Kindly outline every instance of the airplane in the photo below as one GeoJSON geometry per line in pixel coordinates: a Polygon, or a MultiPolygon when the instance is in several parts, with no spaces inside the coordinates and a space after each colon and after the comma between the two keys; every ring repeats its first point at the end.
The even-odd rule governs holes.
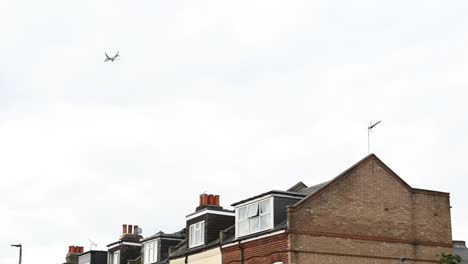
{"type": "Polygon", "coordinates": [[[114,62],[114,60],[119,60],[116,58],[120,56],[118,51],[113,57],[111,57],[106,53],[105,52],[106,57],[104,62],[105,62],[109,61],[114,62]]]}

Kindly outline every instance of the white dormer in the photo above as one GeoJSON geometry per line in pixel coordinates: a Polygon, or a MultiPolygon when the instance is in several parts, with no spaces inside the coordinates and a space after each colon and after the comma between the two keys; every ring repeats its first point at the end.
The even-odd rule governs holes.
{"type": "Polygon", "coordinates": [[[232,205],[235,209],[235,230],[236,238],[244,237],[249,235],[274,229],[278,225],[285,222],[287,217],[287,206],[294,204],[305,197],[305,195],[297,192],[274,191],[270,191],[259,195],[255,196],[233,204],[232,205]]]}
{"type": "Polygon", "coordinates": [[[236,237],[240,237],[263,231],[273,228],[273,224],[274,220],[273,215],[273,197],[269,197],[264,199],[263,199],[246,204],[235,208],[236,218],[236,237]]]}

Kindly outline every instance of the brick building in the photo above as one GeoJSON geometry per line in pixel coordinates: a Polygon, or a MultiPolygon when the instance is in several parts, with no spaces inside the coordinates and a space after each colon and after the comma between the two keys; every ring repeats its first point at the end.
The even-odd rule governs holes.
{"type": "Polygon", "coordinates": [[[187,263],[196,264],[222,264],[222,259],[220,244],[220,232],[228,228],[234,224],[235,217],[233,211],[223,209],[220,205],[220,200],[219,195],[213,195],[201,194],[199,205],[194,212],[186,216],[186,239],[173,249],[169,259],[169,264],[183,264],[187,263]]]}
{"type": "Polygon", "coordinates": [[[223,264],[264,264],[281,263],[296,264],[330,263],[343,264],[386,264],[399,263],[401,257],[405,257],[405,263],[436,263],[437,255],[443,252],[452,252],[452,240],[449,193],[412,188],[372,153],[330,181],[310,187],[302,183],[298,183],[286,192],[274,191],[250,198],[234,204],[236,215],[235,231],[222,245],[223,264]],[[283,215],[287,220],[280,222],[283,215]]]}
{"type": "Polygon", "coordinates": [[[84,249],[84,247],[78,246],[69,246],[68,252],[66,256],[66,262],[62,264],[78,264],[79,255],[83,253],[84,249]]]}
{"type": "Polygon", "coordinates": [[[123,224],[122,229],[122,234],[117,242],[107,245],[108,249],[108,264],[128,264],[141,263],[141,244],[140,240],[142,236],[138,234],[140,233],[137,224],[136,226],[123,224]]]}

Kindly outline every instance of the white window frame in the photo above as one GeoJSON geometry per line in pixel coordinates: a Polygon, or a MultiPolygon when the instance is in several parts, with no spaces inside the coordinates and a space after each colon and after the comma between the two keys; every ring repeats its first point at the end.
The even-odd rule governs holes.
{"type": "Polygon", "coordinates": [[[204,245],[205,241],[205,221],[200,221],[202,222],[198,222],[189,226],[189,248],[191,248],[199,246],[204,245]],[[195,232],[200,232],[200,241],[193,241],[196,234],[195,232]]]}
{"type": "Polygon", "coordinates": [[[120,264],[120,250],[116,250],[118,251],[113,252],[111,258],[112,261],[110,262],[113,264],[120,264]],[[117,255],[117,260],[116,258],[117,255]]]}
{"type": "Polygon", "coordinates": [[[158,254],[158,240],[154,240],[143,244],[143,252],[142,256],[143,264],[150,264],[156,262],[157,262],[158,254]]]}
{"type": "Polygon", "coordinates": [[[268,230],[274,228],[274,197],[270,196],[263,199],[259,199],[249,203],[241,205],[235,208],[236,226],[235,230],[236,238],[245,236],[268,230]],[[260,203],[266,201],[269,200],[270,208],[270,213],[260,213],[260,203]],[[241,222],[249,222],[249,232],[242,234],[240,234],[240,226],[241,222]],[[267,226],[263,227],[261,225],[260,217],[268,214],[270,215],[267,226]],[[257,231],[252,231],[250,223],[251,220],[258,221],[258,225],[259,227],[257,231]],[[240,210],[246,208],[247,219],[240,220],[240,210]],[[258,217],[258,220],[254,219],[258,217]]]}

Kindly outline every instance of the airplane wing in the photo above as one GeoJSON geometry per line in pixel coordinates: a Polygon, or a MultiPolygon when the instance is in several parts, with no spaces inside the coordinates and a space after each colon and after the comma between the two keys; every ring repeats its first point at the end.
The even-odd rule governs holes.
{"type": "Polygon", "coordinates": [[[105,52],[105,54],[108,60],[110,58],[108,54],[105,52]]]}

